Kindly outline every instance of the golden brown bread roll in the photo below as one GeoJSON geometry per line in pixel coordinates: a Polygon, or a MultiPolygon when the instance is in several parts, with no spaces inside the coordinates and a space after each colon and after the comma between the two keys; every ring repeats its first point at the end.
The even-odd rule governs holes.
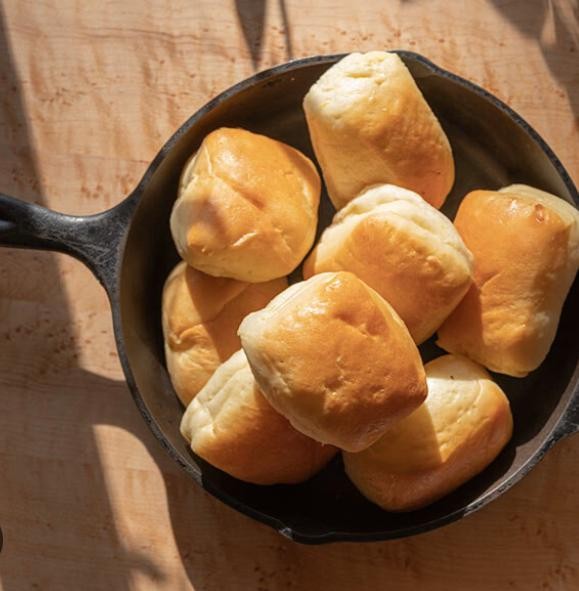
{"type": "Polygon", "coordinates": [[[344,58],[324,73],[308,92],[304,100],[304,109],[315,153],[321,167],[330,198],[338,210],[366,188],[375,184],[390,183],[415,191],[435,207],[441,207],[454,182],[454,165],[451,148],[446,135],[401,59],[394,53],[375,51],[364,54],[354,53],[344,58]]]}
{"type": "Polygon", "coordinates": [[[171,215],[171,230],[179,255],[192,266],[210,275],[229,277],[244,281],[261,282],[286,275],[296,268],[309,250],[315,237],[321,182],[313,163],[299,151],[276,140],[241,129],[221,128],[209,134],[186,167],[181,179],[179,194],[171,215]]]}
{"type": "Polygon", "coordinates": [[[426,386],[423,366],[418,351],[405,326],[389,304],[350,272],[318,274],[306,281],[294,285],[272,300],[267,307],[246,317],[239,328],[242,345],[261,390],[275,409],[286,417],[296,429],[318,441],[353,451],[364,449],[380,437],[385,430],[420,405],[426,396],[426,386]]]}
{"type": "Polygon", "coordinates": [[[162,302],[162,319],[167,367],[176,392],[185,406],[198,393],[218,366],[241,347],[237,331],[240,322],[247,314],[263,307],[276,295],[285,289],[287,281],[283,278],[257,284],[251,284],[230,279],[211,277],[180,262],[165,281],[162,302]]]}
{"type": "Polygon", "coordinates": [[[365,191],[339,211],[306,261],[304,267],[304,278],[320,272],[345,270],[355,274],[391,304],[406,325],[415,342],[419,344],[431,336],[464,296],[472,280],[472,257],[450,220],[415,193],[392,185],[378,185],[365,191]]]}
{"type": "Polygon", "coordinates": [[[337,452],[334,447],[320,444],[295,430],[286,419],[274,410],[259,391],[243,351],[238,351],[219,367],[195,399],[189,404],[181,423],[181,433],[190,442],[192,451],[213,465],[239,479],[257,484],[297,483],[308,479],[321,469],[337,452]]]}
{"type": "Polygon", "coordinates": [[[363,495],[387,511],[405,511],[417,509],[429,504],[449,493],[481,471],[493,461],[510,439],[512,432],[512,417],[508,400],[500,388],[482,367],[465,358],[446,355],[425,364],[429,394],[423,405],[388,431],[378,442],[360,453],[344,453],[345,472],[363,495]]]}
{"type": "Polygon", "coordinates": [[[494,371],[522,378],[543,362],[554,340],[564,300],[573,282],[579,262],[579,213],[572,205],[552,195],[524,185],[514,185],[497,191],[474,191],[465,197],[456,216],[455,225],[475,259],[474,283],[463,300],[438,331],[438,344],[447,351],[465,355],[494,371]]]}

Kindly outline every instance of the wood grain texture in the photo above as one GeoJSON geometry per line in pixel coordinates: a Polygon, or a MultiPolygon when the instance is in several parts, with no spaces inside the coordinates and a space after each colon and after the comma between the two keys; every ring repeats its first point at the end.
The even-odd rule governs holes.
{"type": "MultiPolygon", "coordinates": [[[[227,508],[200,490],[166,457],[143,422],[129,396],[115,352],[107,301],[103,291],[82,265],[61,255],[2,250],[0,256],[0,518],[5,543],[0,558],[0,587],[5,591],[32,589],[194,590],[369,589],[569,590],[579,588],[579,447],[577,439],[564,441],[519,485],[480,513],[435,532],[396,542],[300,547],[227,508]]],[[[163,141],[212,95],[261,68],[304,55],[381,48],[411,49],[484,86],[514,107],[547,139],[577,182],[579,178],[579,33],[577,0],[476,0],[467,3],[438,0],[365,1],[337,0],[221,0],[88,3],[77,0],[5,0],[0,7],[0,190],[68,213],[91,214],[117,203],[136,184],[163,141]]]]}

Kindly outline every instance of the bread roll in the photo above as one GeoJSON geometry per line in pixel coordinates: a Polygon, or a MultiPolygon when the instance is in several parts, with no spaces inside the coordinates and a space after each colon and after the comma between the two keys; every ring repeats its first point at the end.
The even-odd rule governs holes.
{"type": "Polygon", "coordinates": [[[514,185],[497,191],[473,191],[463,200],[456,216],[455,225],[475,259],[474,283],[461,303],[439,329],[438,344],[447,351],[465,355],[494,371],[522,378],[543,362],[554,340],[564,300],[573,282],[579,263],[579,213],[572,205],[554,196],[523,185],[514,185]]]}
{"type": "Polygon", "coordinates": [[[287,286],[286,279],[277,279],[265,283],[251,284],[230,279],[210,277],[180,262],[166,280],[162,300],[162,319],[167,367],[175,390],[183,404],[187,405],[205,384],[218,365],[241,347],[237,331],[240,322],[247,314],[263,307],[287,286]]]}
{"type": "Polygon", "coordinates": [[[415,342],[419,344],[431,336],[464,296],[472,281],[472,257],[450,220],[415,193],[392,185],[379,185],[365,191],[338,212],[304,265],[304,278],[320,272],[345,270],[355,274],[390,303],[405,323],[415,342]]]}
{"type": "Polygon", "coordinates": [[[210,275],[234,278],[242,281],[261,282],[286,275],[299,265],[312,245],[315,235],[321,183],[318,173],[310,160],[294,148],[264,136],[240,129],[221,128],[209,134],[188,164],[182,176],[178,197],[172,212],[170,222],[174,242],[181,257],[192,266],[210,275]]]}
{"type": "Polygon", "coordinates": [[[366,188],[375,184],[390,183],[415,191],[435,207],[441,207],[454,182],[454,165],[451,148],[446,135],[401,59],[394,53],[375,51],[364,54],[354,53],[344,58],[324,73],[308,92],[304,100],[305,114],[316,156],[321,167],[330,198],[338,210],[366,188]]]}
{"type": "Polygon", "coordinates": [[[389,427],[422,403],[426,395],[425,375],[419,353],[405,326],[389,304],[350,272],[321,273],[306,281],[294,285],[272,300],[267,307],[246,317],[239,327],[242,344],[260,388],[273,407],[287,418],[296,429],[318,441],[352,451],[358,451],[370,445],[389,427]]]}
{"type": "Polygon", "coordinates": [[[323,445],[307,437],[294,429],[287,420],[274,410],[259,391],[243,351],[238,351],[217,369],[205,386],[188,407],[181,422],[181,433],[190,442],[192,451],[213,465],[239,479],[257,484],[296,483],[306,480],[320,470],[335,454],[337,450],[331,446],[323,445]]]}
{"type": "Polygon", "coordinates": [[[510,439],[513,425],[509,402],[500,388],[482,367],[464,358],[445,355],[425,365],[428,387],[428,398],[422,406],[392,428],[374,445],[358,454],[344,453],[345,472],[363,495],[384,509],[390,511],[407,511],[424,507],[449,493],[476,475],[492,462],[510,439]]]}

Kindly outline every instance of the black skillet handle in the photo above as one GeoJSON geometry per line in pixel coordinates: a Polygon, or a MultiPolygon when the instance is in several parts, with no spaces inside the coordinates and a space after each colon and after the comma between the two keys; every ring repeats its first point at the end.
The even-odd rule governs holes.
{"type": "Polygon", "coordinates": [[[58,251],[71,255],[80,260],[88,266],[111,295],[115,288],[118,264],[122,246],[136,202],[135,195],[129,197],[117,206],[105,212],[89,216],[73,216],[55,212],[44,207],[19,200],[0,193],[0,246],[58,251]]]}

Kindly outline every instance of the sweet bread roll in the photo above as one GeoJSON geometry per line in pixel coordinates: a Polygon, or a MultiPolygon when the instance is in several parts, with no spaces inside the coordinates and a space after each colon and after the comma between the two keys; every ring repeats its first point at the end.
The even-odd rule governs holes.
{"type": "Polygon", "coordinates": [[[267,307],[246,317],[239,328],[242,345],[261,390],[275,409],[286,417],[296,429],[318,441],[352,451],[359,451],[377,440],[385,430],[420,405],[426,396],[426,386],[423,366],[417,349],[402,321],[387,302],[350,272],[318,274],[306,281],[293,285],[271,301],[267,307]]]}
{"type": "Polygon", "coordinates": [[[210,275],[234,278],[242,281],[261,282],[286,275],[298,266],[312,245],[316,230],[321,181],[313,163],[304,155],[290,146],[264,136],[241,129],[221,128],[209,134],[187,165],[181,179],[178,198],[172,212],[170,222],[172,235],[179,254],[190,265],[210,275]]]}
{"type": "Polygon", "coordinates": [[[415,342],[419,344],[431,336],[464,296],[472,281],[472,257],[450,220],[415,193],[392,185],[379,185],[365,191],[338,212],[304,265],[304,278],[320,272],[345,270],[355,274],[391,304],[406,325],[415,342]]]}
{"type": "Polygon", "coordinates": [[[454,164],[450,144],[442,128],[401,59],[394,53],[375,51],[364,54],[354,53],[344,58],[324,73],[308,92],[304,100],[304,108],[314,150],[321,167],[330,198],[338,210],[366,188],[375,184],[389,183],[407,188],[421,195],[424,199],[437,208],[441,207],[454,182],[454,164]]]}
{"type": "Polygon", "coordinates": [[[167,367],[176,393],[186,406],[204,385],[217,367],[241,347],[237,331],[240,323],[247,314],[263,307],[276,295],[285,289],[288,282],[284,279],[277,279],[265,283],[251,284],[230,279],[211,277],[180,262],[166,280],[162,300],[162,319],[167,367]]]}
{"type": "Polygon", "coordinates": [[[257,484],[297,483],[306,480],[320,470],[335,454],[337,450],[331,446],[321,444],[296,431],[285,418],[275,411],[259,391],[243,351],[238,351],[217,369],[205,386],[188,407],[181,422],[181,433],[190,442],[192,451],[213,465],[239,479],[257,484]]]}
{"type": "Polygon", "coordinates": [[[384,509],[390,511],[407,511],[424,507],[449,493],[476,475],[492,462],[510,439],[513,425],[509,402],[500,388],[482,367],[464,358],[445,355],[425,365],[428,387],[428,397],[423,405],[388,431],[378,442],[360,453],[344,453],[345,472],[363,495],[384,509]]]}
{"type": "Polygon", "coordinates": [[[573,282],[579,263],[579,212],[569,203],[552,195],[524,185],[513,185],[497,191],[474,191],[465,197],[456,216],[455,225],[475,259],[474,283],[463,300],[438,331],[438,344],[447,351],[465,355],[494,371],[522,378],[543,362],[554,340],[564,300],[573,282]]]}

